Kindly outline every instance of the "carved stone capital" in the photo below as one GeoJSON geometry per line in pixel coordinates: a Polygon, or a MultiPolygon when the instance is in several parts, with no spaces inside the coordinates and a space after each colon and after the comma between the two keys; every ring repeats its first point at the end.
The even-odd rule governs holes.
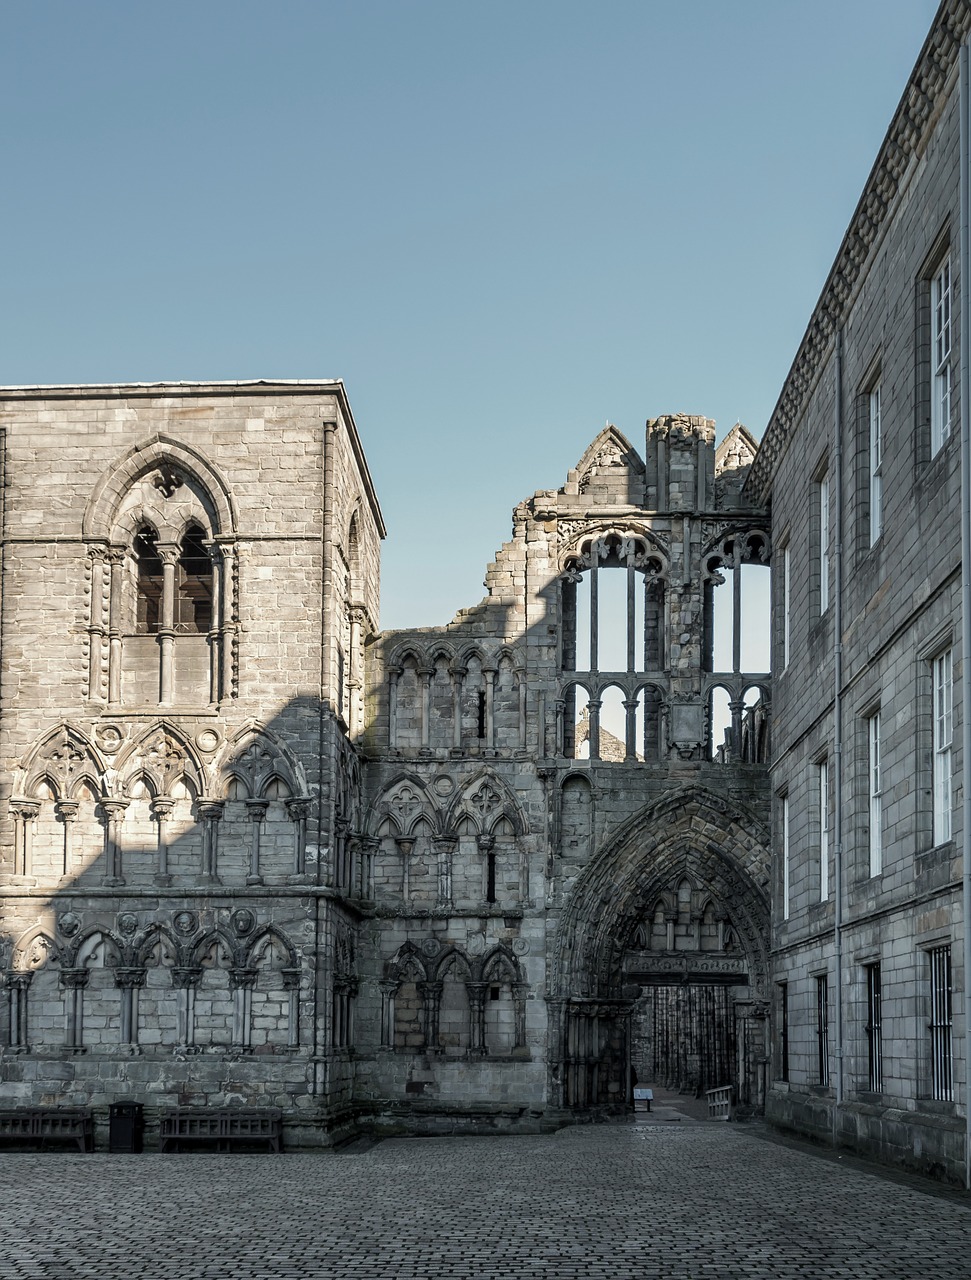
{"type": "Polygon", "coordinates": [[[119,966],[114,971],[115,986],[124,989],[134,989],[143,987],[146,981],[147,971],[144,967],[123,967],[119,966]]]}
{"type": "Polygon", "coordinates": [[[255,986],[258,971],[254,968],[244,967],[233,967],[229,969],[229,984],[232,989],[245,988],[251,988],[255,986]]]}
{"type": "Polygon", "coordinates": [[[202,976],[202,969],[198,966],[176,966],[171,969],[173,986],[179,988],[187,988],[197,986],[202,976]]]}
{"type": "Polygon", "coordinates": [[[59,976],[60,984],[64,987],[70,989],[82,989],[88,986],[90,978],[90,970],[85,967],[61,969],[59,976]]]}

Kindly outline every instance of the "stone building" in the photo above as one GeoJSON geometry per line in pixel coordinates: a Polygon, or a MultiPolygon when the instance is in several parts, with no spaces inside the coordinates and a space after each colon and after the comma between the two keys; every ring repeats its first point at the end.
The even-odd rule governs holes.
{"type": "Polygon", "coordinates": [[[440,629],[377,631],[381,517],[343,386],[338,382],[12,388],[0,392],[3,479],[0,532],[0,1098],[105,1106],[120,1099],[159,1105],[280,1105],[290,1145],[326,1144],[356,1129],[540,1128],[628,1109],[632,1076],[695,1091],[731,1083],[741,1108],[764,1109],[773,1122],[968,1183],[968,1073],[971,852],[971,693],[962,677],[971,634],[971,499],[967,319],[971,297],[968,0],[943,0],[760,444],[738,424],[716,450],[713,422],[680,414],[648,421],[643,455],[612,426],[599,434],[559,490],[538,492],[514,509],[512,535],[487,570],[485,598],[440,629]],[[757,642],[771,564],[772,662],[757,642]]]}
{"type": "Polygon", "coordinates": [[[957,997],[968,992],[967,918],[962,903],[962,870],[970,865],[964,732],[968,721],[968,693],[963,676],[969,618],[961,609],[970,571],[960,548],[970,498],[961,492],[962,455],[967,460],[967,304],[969,293],[966,178],[971,133],[961,109],[961,49],[971,27],[969,4],[948,0],[941,6],[877,158],[760,446],[745,493],[771,508],[775,551],[775,605],[772,787],[776,854],[773,891],[774,1071],[766,1111],[775,1122],[964,1181],[967,1145],[967,1019],[957,997]]]}
{"type": "Polygon", "coordinates": [[[555,1124],[579,1111],[626,1109],[632,1056],[638,1074],[694,1089],[732,1081],[746,1105],[761,1106],[766,1088],[768,968],[767,672],[743,669],[744,573],[767,574],[767,517],[741,497],[755,442],[738,426],[716,453],[712,422],[679,416],[649,422],[644,459],[613,427],[600,434],[560,491],[539,493],[515,510],[513,537],[487,572],[488,597],[442,630],[375,634],[381,518],[341,383],[13,388],[2,393],[4,431],[1,776],[2,786],[3,1096],[15,1102],[143,1102],[147,1105],[282,1105],[290,1143],[329,1142],[355,1125],[555,1124]],[[716,626],[716,592],[729,602],[716,626]]]}
{"type": "Polygon", "coordinates": [[[353,1108],[353,1074],[346,1050],[359,913],[348,845],[358,819],[360,760],[348,737],[363,724],[363,645],[376,624],[382,520],[342,384],[334,382],[15,388],[2,393],[3,457],[0,768],[4,1010],[0,1074],[4,1101],[103,1104],[113,1101],[207,1104],[241,1099],[286,1106],[295,1140],[335,1125],[353,1108]]]}

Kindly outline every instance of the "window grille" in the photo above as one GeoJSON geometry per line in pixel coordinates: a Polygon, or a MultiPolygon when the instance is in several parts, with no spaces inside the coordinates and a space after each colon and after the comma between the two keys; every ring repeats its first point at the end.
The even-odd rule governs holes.
{"type": "Polygon", "coordinates": [[[882,1009],[881,972],[879,962],[866,967],[867,983],[867,1020],[866,1029],[868,1045],[868,1087],[872,1092],[882,1092],[882,1009]]]}
{"type": "Polygon", "coordinates": [[[931,1095],[934,1099],[948,1101],[952,1100],[952,1063],[951,1059],[952,1031],[951,950],[949,944],[929,950],[931,993],[931,1017],[929,1026],[931,1047],[931,1095]]]}
{"type": "Polygon", "coordinates": [[[829,1085],[829,1037],[828,1014],[828,977],[823,975],[816,978],[816,1028],[817,1050],[817,1082],[822,1085],[829,1085]]]}
{"type": "Polygon", "coordinates": [[[787,983],[780,983],[779,987],[780,999],[780,1078],[784,1081],[789,1081],[789,996],[787,983]]]}
{"type": "Polygon", "coordinates": [[[952,783],[952,663],[950,649],[933,661],[934,742],[933,761],[933,793],[934,801],[933,824],[933,838],[935,846],[951,839],[952,783]]]}

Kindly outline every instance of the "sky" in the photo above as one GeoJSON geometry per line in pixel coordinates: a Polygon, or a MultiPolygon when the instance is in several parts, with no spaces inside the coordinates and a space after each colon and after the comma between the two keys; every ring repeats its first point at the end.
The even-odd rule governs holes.
{"type": "Polygon", "coordinates": [[[738,419],[761,435],[937,6],[929,0],[599,0],[341,0],[165,0],[0,0],[0,121],[6,175],[0,209],[0,384],[343,377],[389,528],[383,556],[382,626],[438,626],[481,598],[484,569],[511,529],[511,507],[538,489],[557,487],[607,420],[643,451],[645,419],[681,410],[715,418],[719,437],[738,419]]]}

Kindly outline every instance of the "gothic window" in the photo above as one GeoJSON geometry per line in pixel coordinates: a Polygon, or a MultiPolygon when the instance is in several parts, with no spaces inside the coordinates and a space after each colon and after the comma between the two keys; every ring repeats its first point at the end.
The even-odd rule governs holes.
{"type": "Polygon", "coordinates": [[[135,629],[137,634],[156,634],[160,626],[163,585],[163,565],[158,553],[156,535],[150,528],[144,527],[137,533],[133,542],[133,552],[136,568],[137,587],[135,629]]]}
{"type": "Polygon", "coordinates": [[[85,516],[84,528],[91,562],[88,627],[88,695],[114,706],[176,705],[197,707],[235,696],[237,687],[237,574],[232,505],[224,483],[198,454],[169,441],[164,447],[158,440],[129,453],[104,477],[85,516]]]}
{"type": "Polygon", "coordinates": [[[211,558],[204,544],[205,532],[197,526],[192,526],[186,533],[181,542],[175,595],[174,624],[177,631],[185,633],[208,634],[212,623],[213,586],[213,575],[211,558]]]}

